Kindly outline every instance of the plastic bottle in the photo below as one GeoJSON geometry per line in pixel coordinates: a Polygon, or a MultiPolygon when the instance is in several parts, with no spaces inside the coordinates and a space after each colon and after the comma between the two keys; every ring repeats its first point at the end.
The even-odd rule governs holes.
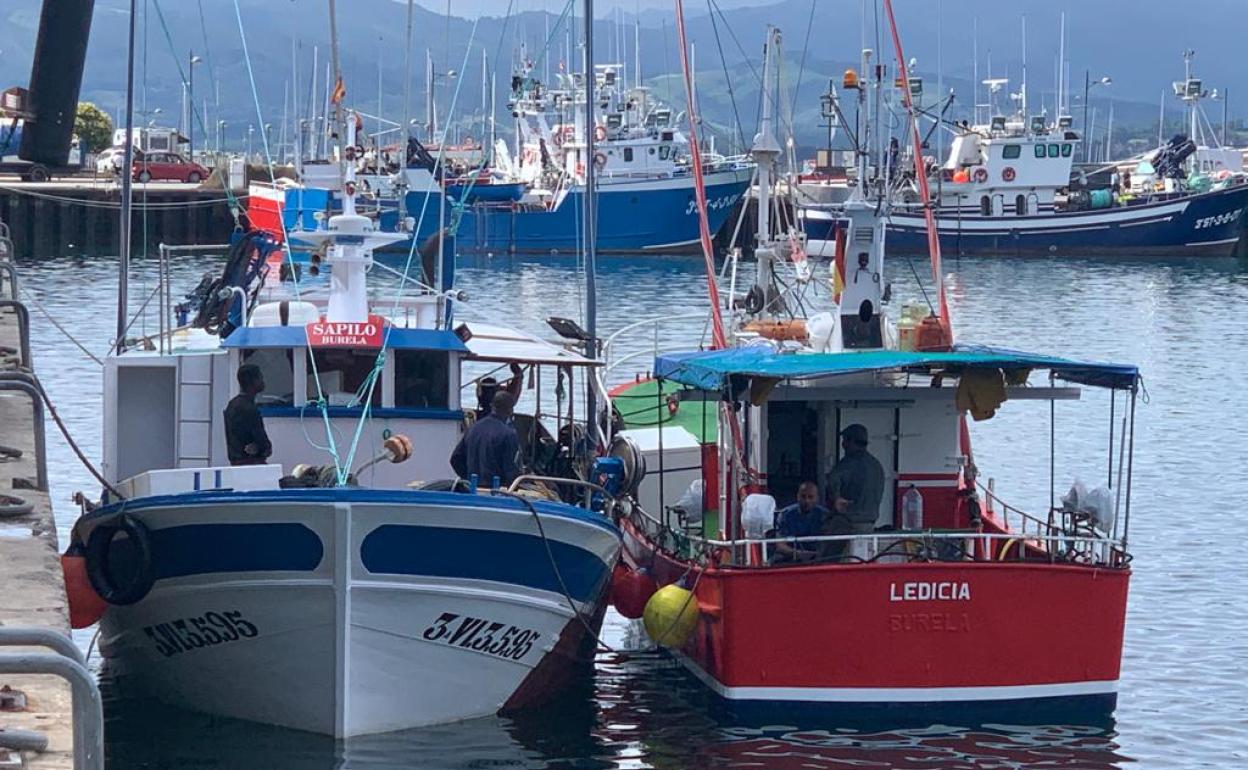
{"type": "Polygon", "coordinates": [[[923,500],[921,494],[915,485],[911,484],[902,499],[902,530],[916,531],[923,529],[923,500]]]}

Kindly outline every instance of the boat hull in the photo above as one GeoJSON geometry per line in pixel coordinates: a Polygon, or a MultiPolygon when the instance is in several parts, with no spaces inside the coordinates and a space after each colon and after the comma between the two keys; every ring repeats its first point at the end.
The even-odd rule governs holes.
{"type": "MultiPolygon", "coordinates": [[[[598,249],[600,253],[681,252],[696,249],[701,235],[692,175],[661,179],[618,180],[603,183],[598,189],[598,249]]],[[[455,238],[457,251],[471,254],[577,252],[582,246],[583,190],[578,188],[570,191],[550,210],[513,205],[510,201],[475,199],[463,208],[455,238]]],[[[256,187],[249,201],[250,222],[279,238],[297,227],[316,229],[315,216],[336,206],[336,196],[320,189],[267,190],[256,187]]],[[[752,168],[744,167],[706,173],[709,228],[713,237],[722,227],[749,187],[752,168]]],[[[415,221],[418,244],[436,233],[441,205],[440,192],[408,191],[406,200],[408,215],[415,221]]],[[[395,232],[398,221],[397,201],[381,201],[379,225],[383,231],[395,232]]],[[[413,246],[410,238],[386,246],[378,251],[408,253],[413,246]]],[[[447,209],[453,205],[448,195],[447,209]]]]}
{"type": "Polygon", "coordinates": [[[101,651],[117,681],[192,710],[345,737],[479,717],[547,701],[588,669],[604,608],[610,571],[619,552],[619,533],[606,521],[564,505],[536,505],[559,571],[581,617],[572,614],[531,511],[515,500],[439,493],[290,490],[281,493],[199,494],[127,501],[125,513],[150,531],[155,585],[146,597],[131,606],[109,608],[101,623],[101,651]]]}
{"type": "MultiPolygon", "coordinates": [[[[1173,200],[1139,205],[1087,211],[984,217],[976,211],[939,215],[937,222],[942,252],[947,256],[1049,257],[1064,256],[1166,257],[1192,255],[1227,256],[1233,254],[1242,232],[1241,214],[1248,205],[1248,184],[1173,200]]],[[[891,255],[927,254],[926,224],[921,214],[895,211],[889,218],[886,247],[891,255]]],[[[809,253],[830,257],[835,255],[834,213],[813,208],[804,210],[809,253]]]]}
{"type": "MultiPolygon", "coordinates": [[[[752,710],[878,712],[983,711],[1012,707],[1113,711],[1119,677],[1129,572],[1072,565],[957,561],[920,563],[831,564],[765,569],[714,569],[689,574],[701,612],[697,630],[676,657],[716,694],[736,708],[752,710]]],[[[690,566],[656,549],[642,533],[625,524],[626,560],[648,566],[659,585],[678,580],[690,566]]]]}

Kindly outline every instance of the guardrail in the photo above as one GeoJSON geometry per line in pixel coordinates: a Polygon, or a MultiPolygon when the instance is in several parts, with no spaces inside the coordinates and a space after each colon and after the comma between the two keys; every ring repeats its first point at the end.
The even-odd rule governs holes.
{"type": "MultiPolygon", "coordinates": [[[[95,679],[86,667],[83,655],[67,637],[47,629],[21,628],[0,628],[0,646],[45,646],[55,651],[49,653],[27,652],[0,652],[0,674],[35,674],[59,676],[69,682],[72,693],[73,715],[73,750],[75,770],[104,770],[104,724],[102,698],[95,679]]],[[[35,734],[23,733],[17,736],[25,749],[41,750],[35,734]]]]}
{"type": "Polygon", "coordinates": [[[21,371],[0,371],[0,391],[18,391],[28,394],[32,400],[33,430],[34,434],[37,475],[36,487],[42,491],[48,491],[49,487],[47,464],[44,405],[41,389],[32,373],[21,371]]]}
{"type": "MultiPolygon", "coordinates": [[[[14,309],[18,318],[20,347],[20,365],[28,369],[33,368],[33,361],[31,352],[30,333],[30,316],[28,308],[20,301],[16,299],[0,299],[0,309],[9,307],[14,309]]],[[[16,282],[13,285],[16,291],[16,282]]]]}

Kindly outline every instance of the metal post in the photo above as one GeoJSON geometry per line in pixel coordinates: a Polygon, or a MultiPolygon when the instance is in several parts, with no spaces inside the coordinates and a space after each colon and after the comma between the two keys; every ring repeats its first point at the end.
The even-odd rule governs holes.
{"type": "Polygon", "coordinates": [[[15,652],[11,653],[0,653],[0,674],[49,674],[59,676],[71,684],[74,724],[74,766],[76,770],[104,770],[103,711],[101,694],[92,674],[78,661],[56,653],[15,652]]]}
{"type": "Polygon", "coordinates": [[[135,36],[136,0],[129,0],[127,71],[125,113],[125,136],[119,230],[119,261],[118,302],[114,350],[120,351],[127,324],[128,298],[128,270],[131,248],[131,227],[133,148],[133,123],[135,36]]]}
{"type": "Polygon", "coordinates": [[[194,163],[194,132],[193,134],[194,120],[193,79],[193,70],[195,62],[195,58],[192,51],[188,51],[188,120],[187,127],[188,149],[188,159],[194,163]]]}
{"type": "MultiPolygon", "coordinates": [[[[597,214],[596,198],[595,135],[595,85],[593,35],[593,0],[584,0],[585,68],[585,185],[584,192],[585,204],[583,208],[585,219],[583,231],[586,279],[586,321],[588,336],[586,343],[586,356],[593,360],[597,355],[596,236],[597,214]]],[[[596,443],[599,432],[599,415],[594,390],[587,391],[587,417],[589,422],[591,439],[596,443]]]]}
{"type": "Polygon", "coordinates": [[[1116,391],[1112,389],[1110,391],[1111,401],[1110,406],[1109,433],[1109,447],[1108,468],[1107,485],[1113,488],[1114,446],[1114,430],[1116,391]]]}
{"type": "MultiPolygon", "coordinates": [[[[0,269],[2,269],[7,273],[12,300],[18,300],[20,295],[20,285],[16,267],[8,261],[0,261],[0,269]]],[[[0,254],[5,253],[4,239],[0,237],[0,254]]]]}
{"type": "Polygon", "coordinates": [[[1133,470],[1135,414],[1137,399],[1137,390],[1133,387],[1132,391],[1128,435],[1128,445],[1126,491],[1126,496],[1123,520],[1122,545],[1125,551],[1128,540],[1129,523],[1131,499],[1131,490],[1133,470]]]}
{"type": "Polygon", "coordinates": [[[1088,102],[1090,86],[1090,71],[1085,69],[1085,85],[1083,99],[1083,119],[1082,123],[1083,133],[1083,148],[1084,162],[1087,163],[1089,159],[1089,143],[1090,135],[1088,129],[1088,102]]]}

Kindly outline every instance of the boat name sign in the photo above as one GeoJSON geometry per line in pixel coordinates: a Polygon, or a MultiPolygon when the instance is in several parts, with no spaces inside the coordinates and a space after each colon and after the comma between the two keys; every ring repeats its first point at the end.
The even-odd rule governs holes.
{"type": "Polygon", "coordinates": [[[379,348],[382,344],[382,332],[386,323],[380,315],[370,314],[366,322],[330,322],[323,319],[305,325],[309,347],[379,348]]]}
{"type": "Polygon", "coordinates": [[[969,601],[971,597],[968,582],[907,582],[902,584],[890,583],[890,601],[894,602],[909,601],[969,601]]]}

